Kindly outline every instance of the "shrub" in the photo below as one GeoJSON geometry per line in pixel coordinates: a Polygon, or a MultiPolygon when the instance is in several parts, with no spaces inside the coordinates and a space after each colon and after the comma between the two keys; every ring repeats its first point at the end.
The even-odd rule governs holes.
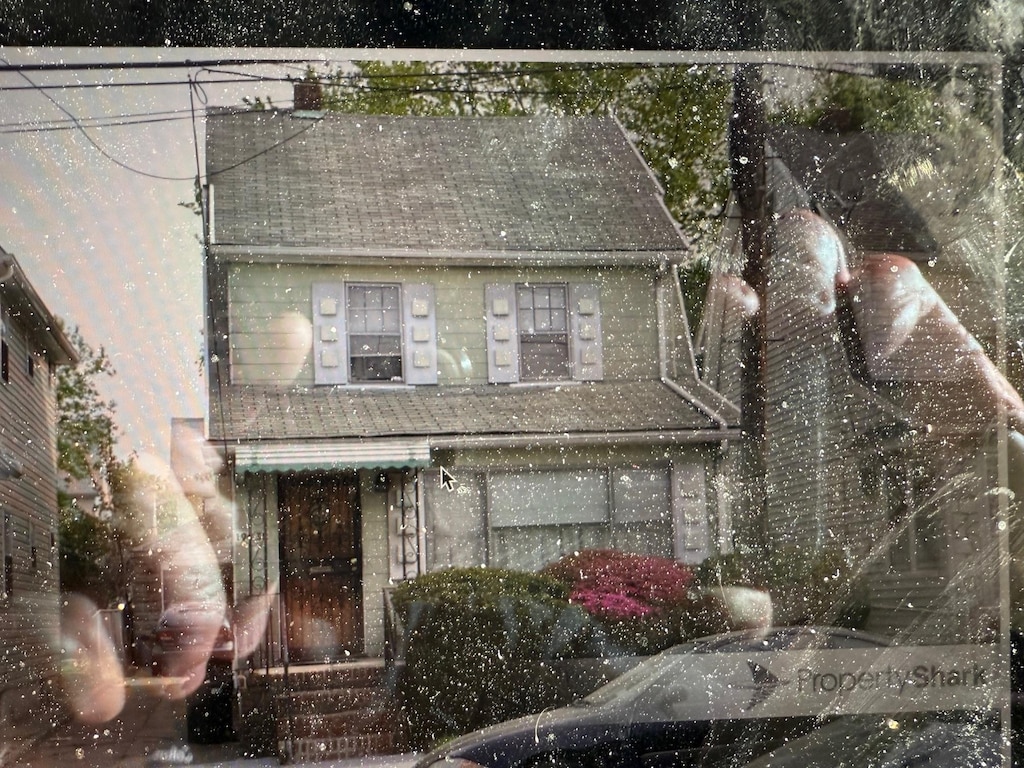
{"type": "Polygon", "coordinates": [[[687,599],[694,574],[688,567],[669,558],[628,553],[614,550],[587,550],[565,557],[546,567],[542,572],[566,584],[570,591],[569,600],[580,605],[597,617],[617,620],[661,615],[666,609],[683,603],[687,599]]]}
{"type": "Polygon", "coordinates": [[[444,739],[489,724],[543,709],[557,698],[557,672],[546,661],[579,652],[579,644],[587,645],[591,626],[585,614],[569,605],[564,585],[546,576],[495,569],[473,568],[434,572],[403,584],[396,589],[392,601],[406,629],[405,668],[398,688],[409,722],[412,747],[423,748],[444,739]]]}
{"type": "Polygon", "coordinates": [[[869,610],[864,584],[855,572],[854,563],[837,547],[828,547],[811,553],[795,547],[785,547],[763,557],[735,552],[709,558],[698,569],[696,584],[701,587],[741,585],[767,590],[773,597],[776,624],[823,624],[856,628],[864,627],[869,610]]]}
{"type": "Polygon", "coordinates": [[[596,548],[567,556],[546,567],[541,573],[561,581],[568,591],[570,603],[578,606],[591,615],[602,631],[591,633],[591,640],[602,642],[601,655],[648,655],[695,637],[722,631],[728,628],[724,607],[715,599],[693,593],[694,573],[689,567],[672,559],[596,548]]]}

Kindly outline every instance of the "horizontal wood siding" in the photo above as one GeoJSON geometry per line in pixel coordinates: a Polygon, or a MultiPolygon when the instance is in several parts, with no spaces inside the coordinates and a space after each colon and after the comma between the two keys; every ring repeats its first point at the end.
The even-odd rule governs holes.
{"type": "Polygon", "coordinates": [[[768,444],[769,531],[783,542],[821,548],[835,532],[829,510],[837,510],[840,517],[847,513],[845,493],[853,489],[846,472],[857,472],[857,426],[850,418],[850,393],[855,387],[848,374],[848,364],[838,336],[838,327],[834,315],[820,316],[796,299],[788,299],[785,291],[769,289],[766,335],[768,339],[766,425],[768,444]]]}
{"type": "Polygon", "coordinates": [[[58,531],[55,425],[56,421],[55,388],[47,359],[29,341],[19,317],[5,313],[5,336],[9,349],[9,381],[0,385],[0,447],[22,463],[23,477],[16,479],[0,480],[0,511],[10,516],[13,538],[13,588],[10,595],[0,599],[0,694],[25,686],[35,686],[38,680],[53,677],[58,669],[57,651],[59,632],[59,564],[56,548],[50,546],[58,531]],[[29,375],[28,360],[33,355],[33,373],[29,375]]]}
{"type": "Polygon", "coordinates": [[[488,283],[531,282],[589,283],[599,285],[605,380],[633,380],[657,377],[659,351],[654,271],[647,269],[526,268],[522,269],[420,268],[318,266],[302,265],[234,265],[229,272],[229,309],[231,380],[235,383],[313,385],[313,373],[308,324],[312,322],[311,295],[313,283],[352,281],[431,284],[435,287],[438,346],[439,384],[478,384],[487,382],[484,288],[488,283]]]}

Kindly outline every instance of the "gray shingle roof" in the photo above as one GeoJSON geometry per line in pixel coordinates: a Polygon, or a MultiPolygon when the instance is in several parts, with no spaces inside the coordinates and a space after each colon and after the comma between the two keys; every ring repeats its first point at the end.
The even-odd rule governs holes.
{"type": "Polygon", "coordinates": [[[471,118],[401,117],[329,114],[318,120],[302,118],[283,111],[211,112],[207,118],[207,170],[214,189],[214,234],[217,245],[511,251],[683,251],[685,243],[661,202],[661,191],[616,122],[610,118],[518,117],[471,118]]]}
{"type": "Polygon", "coordinates": [[[547,388],[478,386],[464,387],[432,387],[356,390],[334,387],[284,389],[270,386],[230,386],[211,398],[210,434],[213,440],[249,441],[416,436],[568,434],[713,429],[718,425],[659,381],[634,382],[608,382],[547,388]]]}

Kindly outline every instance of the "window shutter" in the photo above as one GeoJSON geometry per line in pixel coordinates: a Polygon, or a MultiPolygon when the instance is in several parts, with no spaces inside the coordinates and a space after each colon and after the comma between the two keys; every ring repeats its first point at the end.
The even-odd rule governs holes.
{"type": "Polygon", "coordinates": [[[686,563],[701,563],[711,552],[711,533],[705,483],[705,470],[702,464],[695,462],[672,465],[672,478],[673,514],[675,520],[675,539],[676,559],[686,563]]]}
{"type": "Polygon", "coordinates": [[[407,384],[436,384],[438,380],[435,302],[433,285],[427,284],[403,285],[403,378],[407,384]]]}
{"type": "Polygon", "coordinates": [[[313,343],[314,359],[314,384],[334,385],[348,383],[348,361],[347,340],[345,328],[346,305],[344,283],[319,283],[312,286],[312,309],[314,337],[313,343]]]}
{"type": "Polygon", "coordinates": [[[600,292],[598,286],[593,284],[571,284],[570,289],[571,326],[572,336],[572,360],[571,375],[574,380],[585,381],[603,380],[603,349],[600,310],[600,292]]]}
{"type": "Polygon", "coordinates": [[[511,284],[489,284],[485,289],[488,368],[488,382],[493,383],[511,383],[519,381],[519,356],[518,329],[515,296],[515,286],[511,284]]]}

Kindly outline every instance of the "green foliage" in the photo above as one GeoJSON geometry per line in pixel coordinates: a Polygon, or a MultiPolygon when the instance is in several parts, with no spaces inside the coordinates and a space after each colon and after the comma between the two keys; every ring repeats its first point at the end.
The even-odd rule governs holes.
{"type": "Polygon", "coordinates": [[[59,494],[59,537],[62,591],[84,593],[100,605],[106,605],[114,598],[124,594],[126,575],[122,544],[119,532],[108,520],[115,511],[111,480],[121,464],[115,454],[118,430],[115,420],[115,404],[100,395],[98,381],[116,375],[112,364],[103,347],[96,349],[88,345],[77,327],[66,332],[80,357],[77,366],[58,366],[56,376],[57,435],[57,458],[59,470],[75,480],[87,480],[98,494],[98,502],[94,511],[102,520],[76,507],[69,495],[59,494]]]}
{"type": "Polygon", "coordinates": [[[914,133],[933,134],[939,126],[950,124],[951,113],[931,87],[914,82],[877,77],[830,72],[817,75],[815,89],[808,99],[799,105],[786,105],[776,117],[791,123],[841,132],[914,133]]]}
{"type": "MultiPolygon", "coordinates": [[[[116,373],[110,360],[103,348],[95,349],[88,344],[77,327],[66,332],[81,359],[76,366],[59,366],[56,373],[57,435],[58,467],[75,479],[91,479],[102,494],[106,471],[115,459],[114,453],[118,429],[114,420],[115,404],[102,398],[99,392],[97,381],[104,377],[112,377],[116,373]]],[[[108,503],[109,499],[101,497],[101,502],[108,503]]]]}
{"type": "Polygon", "coordinates": [[[691,593],[677,598],[657,615],[620,619],[599,619],[568,600],[569,588],[564,579],[497,569],[473,568],[445,570],[421,576],[396,588],[392,601],[405,628],[404,671],[398,690],[410,725],[411,744],[418,749],[479,727],[565,703],[566,696],[559,662],[564,659],[647,655],[692,638],[728,629],[723,606],[712,598],[691,593]]]}
{"type": "Polygon", "coordinates": [[[59,525],[60,555],[60,584],[62,593],[81,593],[99,605],[107,605],[117,590],[111,582],[108,564],[110,552],[111,528],[109,524],[72,507],[67,497],[62,497],[59,525]]]}
{"type": "Polygon", "coordinates": [[[410,737],[415,746],[422,747],[478,727],[544,708],[556,694],[556,679],[551,669],[537,663],[558,653],[557,643],[572,644],[575,626],[585,623],[562,617],[569,608],[562,585],[548,578],[508,571],[481,569],[457,569],[424,575],[395,589],[393,601],[406,629],[405,672],[399,689],[410,724],[410,737]]]}
{"type": "Polygon", "coordinates": [[[855,563],[840,549],[831,546],[816,552],[797,547],[784,547],[762,554],[734,552],[709,558],[698,568],[697,583],[704,587],[727,586],[745,586],[769,591],[773,599],[775,623],[779,625],[802,624],[819,624],[861,628],[866,621],[869,608],[863,580],[859,578],[855,563]]]}

